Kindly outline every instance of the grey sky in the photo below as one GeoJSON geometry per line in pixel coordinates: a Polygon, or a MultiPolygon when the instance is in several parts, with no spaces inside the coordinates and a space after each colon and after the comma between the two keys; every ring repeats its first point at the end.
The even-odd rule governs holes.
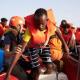
{"type": "Polygon", "coordinates": [[[0,11],[1,9],[0,14],[0,18],[3,17],[5,17],[9,19],[11,16],[18,15],[23,17],[29,14],[35,13],[33,12],[38,8],[43,8],[47,9],[52,8],[54,10],[56,17],[57,24],[60,24],[60,21],[63,19],[65,19],[71,22],[77,26],[80,26],[80,0],[0,0],[0,11]]]}

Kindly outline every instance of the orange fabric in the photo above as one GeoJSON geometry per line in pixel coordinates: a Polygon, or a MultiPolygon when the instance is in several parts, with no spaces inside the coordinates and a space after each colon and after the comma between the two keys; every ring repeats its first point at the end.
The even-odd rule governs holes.
{"type": "Polygon", "coordinates": [[[45,32],[41,31],[38,29],[36,27],[34,20],[34,15],[30,15],[30,16],[25,17],[25,23],[27,27],[28,27],[32,37],[31,38],[31,42],[32,46],[35,46],[37,44],[45,43],[46,39],[50,37],[51,35],[55,33],[55,31],[54,24],[49,20],[48,19],[47,26],[47,31],[45,32]]]}
{"type": "Polygon", "coordinates": [[[55,15],[52,9],[48,9],[50,10],[47,10],[48,19],[52,22],[54,22],[52,23],[56,25],[56,22],[55,15]]]}
{"type": "Polygon", "coordinates": [[[10,21],[9,25],[12,26],[17,27],[19,25],[23,25],[24,23],[24,21],[21,17],[17,16],[13,16],[10,20],[10,21]]]}
{"type": "Polygon", "coordinates": [[[63,56],[62,51],[62,42],[57,38],[52,38],[52,40],[51,38],[49,42],[51,55],[53,61],[56,60],[60,60],[62,57],[63,56]]]}

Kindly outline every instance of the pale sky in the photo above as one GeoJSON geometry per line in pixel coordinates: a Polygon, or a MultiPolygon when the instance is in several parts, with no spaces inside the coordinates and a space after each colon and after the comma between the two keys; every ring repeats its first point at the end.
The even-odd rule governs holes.
{"type": "Polygon", "coordinates": [[[55,13],[56,17],[56,21],[58,25],[59,25],[62,19],[66,19],[67,20],[71,23],[72,23],[77,26],[80,26],[80,0],[0,0],[0,11],[1,9],[0,14],[0,18],[3,17],[5,17],[9,19],[11,16],[15,16],[16,15],[24,17],[28,15],[29,14],[35,13],[33,12],[38,8],[43,8],[47,9],[52,8],[55,13]]]}

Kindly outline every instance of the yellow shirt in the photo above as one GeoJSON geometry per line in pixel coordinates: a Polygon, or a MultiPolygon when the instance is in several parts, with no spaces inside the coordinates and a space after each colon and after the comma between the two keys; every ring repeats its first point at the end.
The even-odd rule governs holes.
{"type": "Polygon", "coordinates": [[[28,43],[30,41],[31,37],[31,35],[28,28],[27,27],[25,34],[23,36],[23,40],[28,43]]]}

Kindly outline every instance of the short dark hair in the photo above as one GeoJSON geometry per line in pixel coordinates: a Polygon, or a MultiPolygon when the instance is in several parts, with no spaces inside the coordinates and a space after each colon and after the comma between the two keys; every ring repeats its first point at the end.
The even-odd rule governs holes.
{"type": "Polygon", "coordinates": [[[34,14],[35,16],[39,17],[43,15],[46,15],[47,17],[47,11],[44,9],[42,8],[40,8],[36,10],[34,14]]]}
{"type": "Polygon", "coordinates": [[[9,21],[6,19],[6,18],[1,18],[1,22],[9,21]]]}
{"type": "Polygon", "coordinates": [[[67,25],[67,21],[65,19],[61,21],[61,25],[62,24],[65,22],[67,25]]]}

